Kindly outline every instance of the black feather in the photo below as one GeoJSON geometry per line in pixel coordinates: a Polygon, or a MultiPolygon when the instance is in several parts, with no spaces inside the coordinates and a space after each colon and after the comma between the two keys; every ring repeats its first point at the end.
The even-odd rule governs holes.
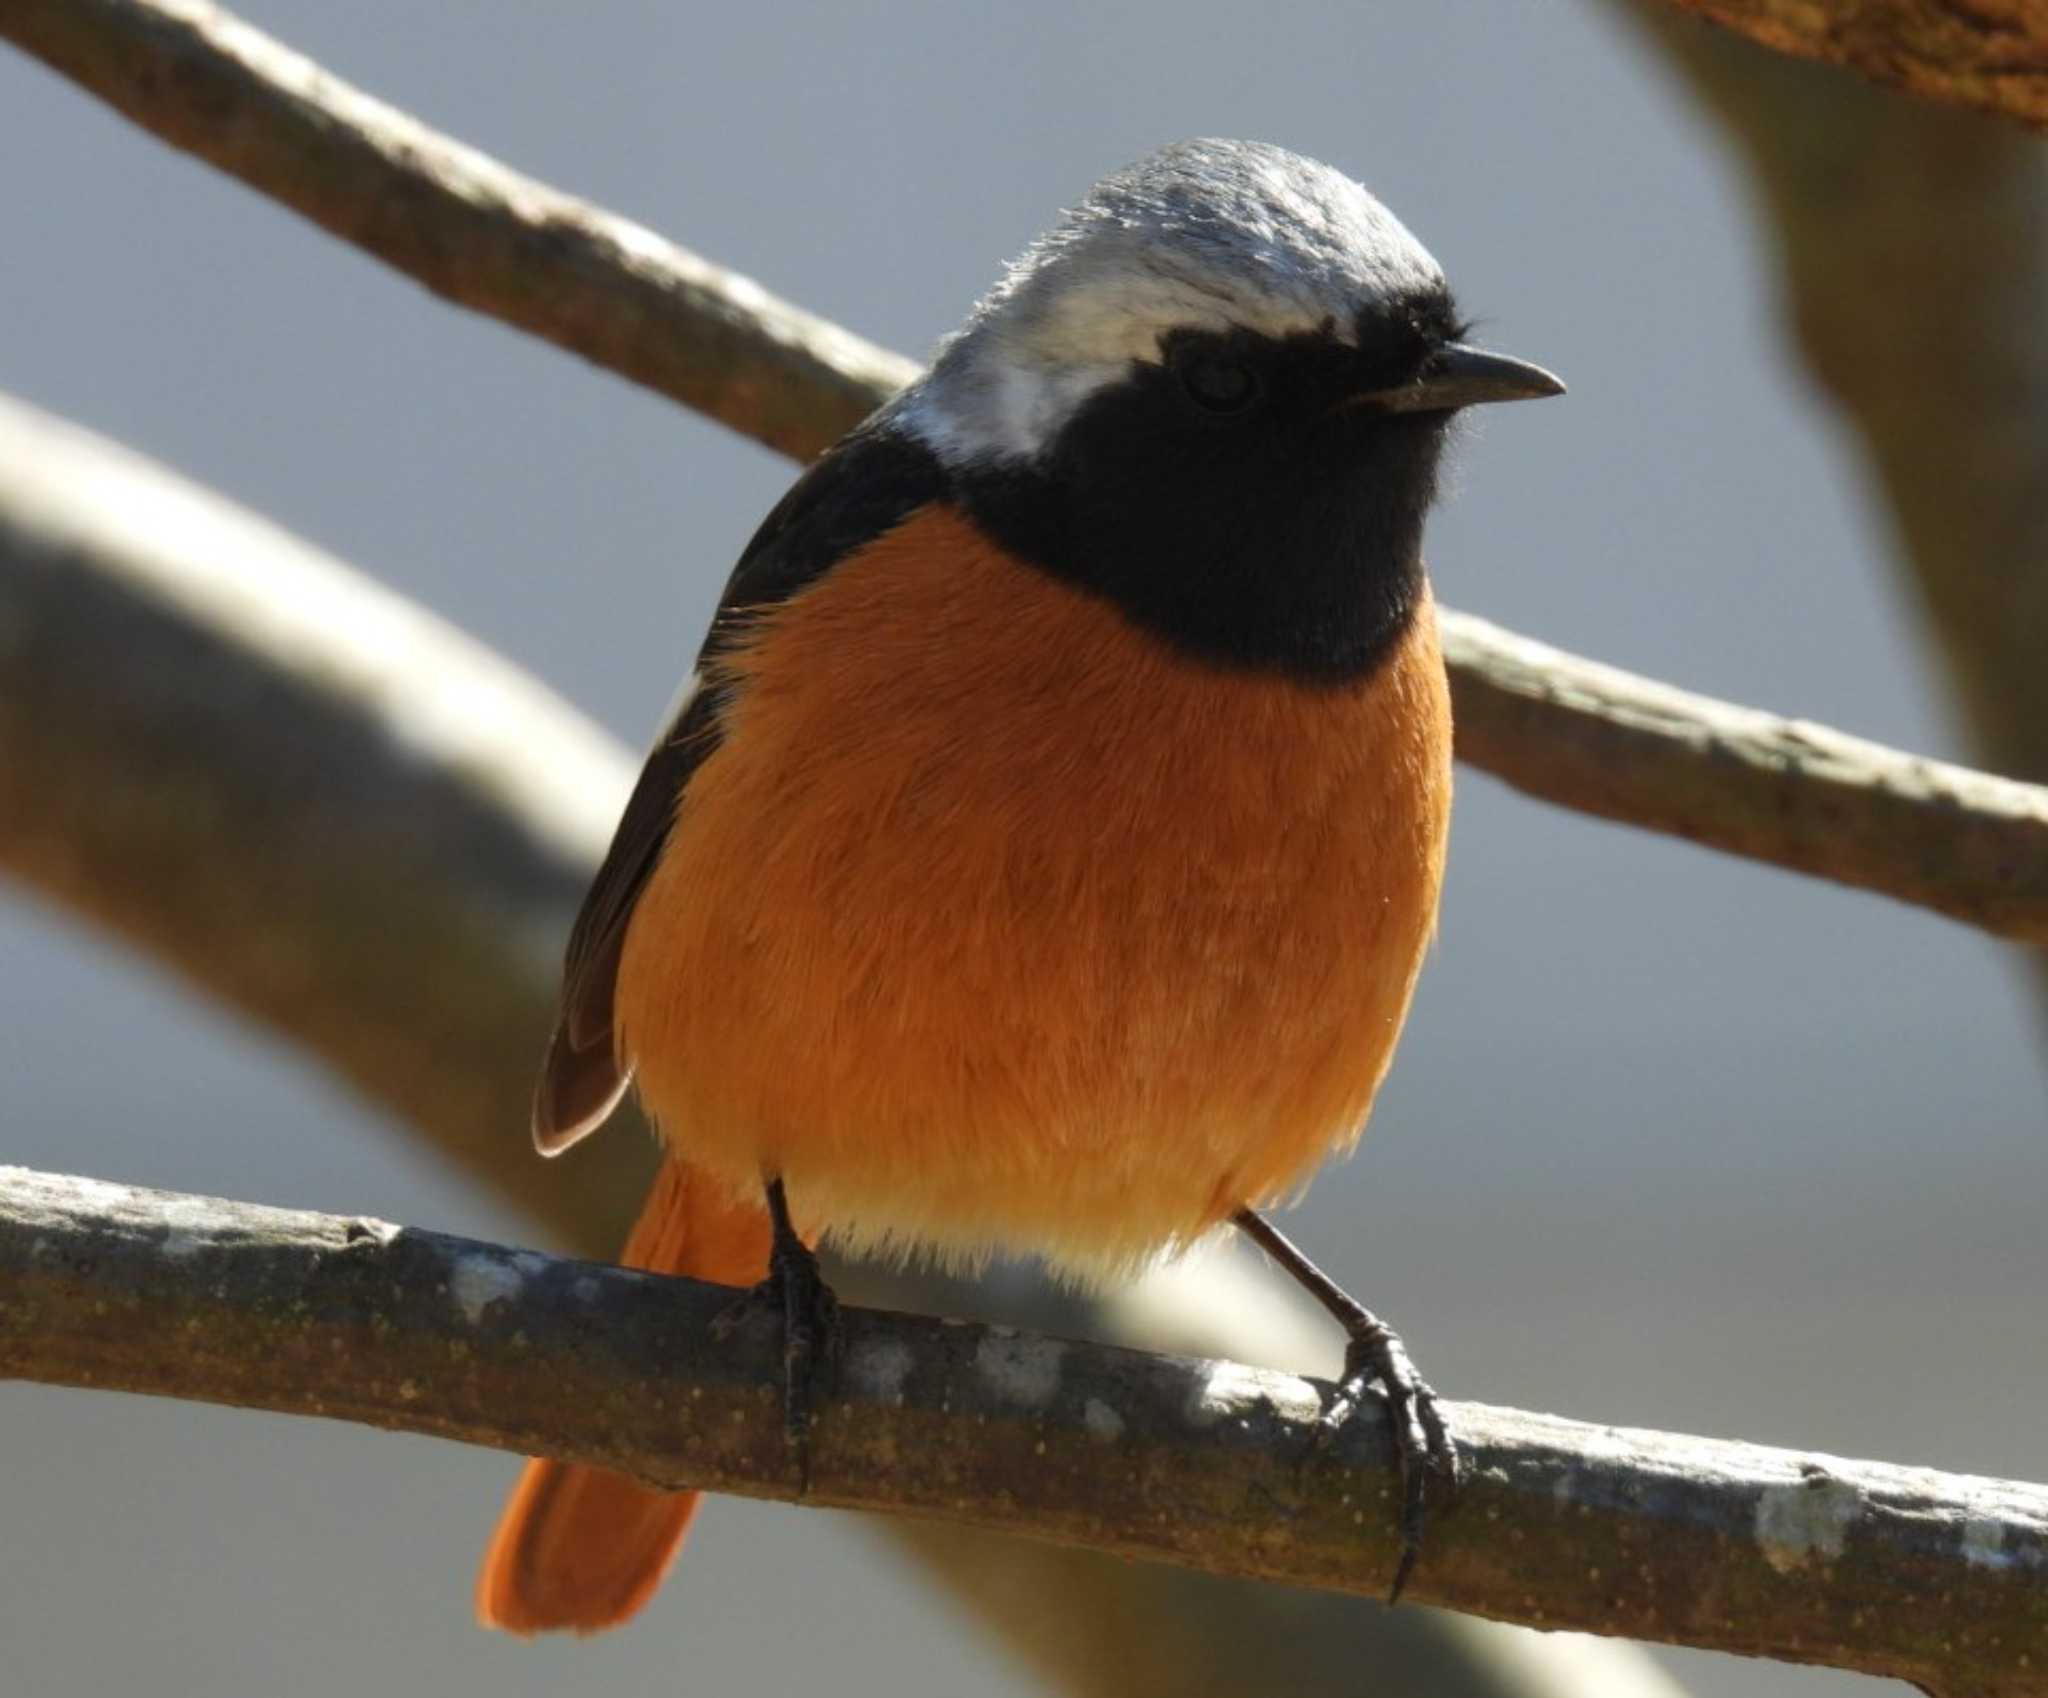
{"type": "MultiPolygon", "coordinates": [[[[724,701],[714,668],[649,755],[614,833],[612,843],[574,923],[566,952],[560,1011],[536,1096],[533,1131],[537,1145],[551,1154],[566,1147],[609,1115],[627,1083],[614,1032],[614,994],[624,938],[637,900],[657,864],[688,782],[720,740],[724,701]]],[[[759,527],[729,578],[698,660],[699,675],[743,632],[750,615],[788,600],[844,559],[947,491],[947,477],[930,451],[888,427],[887,408],[834,446],[800,477],[759,527]]]]}

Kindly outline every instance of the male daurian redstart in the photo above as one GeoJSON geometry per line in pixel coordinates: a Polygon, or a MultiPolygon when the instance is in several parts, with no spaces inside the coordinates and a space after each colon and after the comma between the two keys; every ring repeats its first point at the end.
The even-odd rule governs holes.
{"type": "MultiPolygon", "coordinates": [[[[1449,697],[1419,544],[1450,419],[1464,406],[1559,393],[1544,370],[1469,346],[1438,264],[1385,208],[1345,175],[1272,146],[1208,140],[1172,146],[1102,182],[1013,265],[923,376],[814,463],[768,516],[733,572],[690,683],[653,749],[569,940],[560,1013],[535,1102],[534,1141],[554,1155],[597,1128],[634,1084],[668,1155],[622,1258],[642,1268],[764,1290],[783,1313],[795,1438],[833,1310],[807,1240],[972,1265],[996,1250],[1039,1253],[1057,1270],[1100,1279],[1233,1225],[1258,1242],[1346,1327],[1351,1347],[1330,1420],[1347,1418],[1371,1381],[1385,1388],[1408,1475],[1403,1573],[1414,1558],[1427,1474],[1455,1477],[1456,1447],[1394,1334],[1327,1280],[1258,1214],[1358,1138],[1393,1051],[1436,914],[1450,799],[1449,697]]],[[[484,1560],[479,1615],[512,1632],[607,1627],[645,1602],[686,1534],[695,1494],[660,1494],[592,1468],[530,1462],[484,1560]]]]}

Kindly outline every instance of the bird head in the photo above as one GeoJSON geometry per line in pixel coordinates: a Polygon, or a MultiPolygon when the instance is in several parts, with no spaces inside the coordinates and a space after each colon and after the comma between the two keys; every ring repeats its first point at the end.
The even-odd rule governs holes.
{"type": "Polygon", "coordinates": [[[1188,648],[1226,662],[1341,678],[1369,666],[1413,603],[1420,580],[1420,539],[1448,421],[1468,405],[1558,394],[1563,386],[1540,367],[1471,346],[1439,264],[1391,212],[1342,172],[1267,144],[1198,139],[1169,147],[1105,179],[1014,262],[895,410],[897,425],[924,444],[955,477],[971,510],[1018,552],[1123,604],[1137,619],[1188,648]]]}

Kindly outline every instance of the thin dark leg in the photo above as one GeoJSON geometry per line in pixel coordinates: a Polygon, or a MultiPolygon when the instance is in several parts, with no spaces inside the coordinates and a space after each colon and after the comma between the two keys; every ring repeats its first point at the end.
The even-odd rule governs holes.
{"type": "Polygon", "coordinates": [[[765,1199],[774,1232],[767,1277],[743,1302],[746,1307],[766,1306],[779,1315],[783,1332],[785,1433],[797,1460],[801,1486],[807,1492],[810,1481],[809,1428],[821,1379],[838,1354],[838,1307],[836,1297],[823,1278],[817,1257],[797,1232],[791,1220],[783,1180],[778,1176],[765,1181],[765,1199]]]}
{"type": "Polygon", "coordinates": [[[1401,1523],[1403,1546],[1388,1602],[1397,1602],[1419,1558],[1426,1517],[1428,1480],[1433,1474],[1454,1492],[1459,1482],[1459,1456],[1434,1392],[1416,1372],[1398,1335],[1339,1287],[1261,1215],[1247,1207],[1235,1215],[1232,1222],[1305,1289],[1346,1331],[1348,1342],[1344,1375],[1322,1418],[1317,1443],[1322,1446],[1359,1411],[1366,1387],[1377,1380],[1387,1395],[1403,1492],[1401,1523]]]}

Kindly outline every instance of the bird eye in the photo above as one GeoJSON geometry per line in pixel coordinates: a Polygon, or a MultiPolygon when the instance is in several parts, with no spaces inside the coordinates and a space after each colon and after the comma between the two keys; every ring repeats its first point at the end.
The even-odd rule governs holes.
{"type": "Polygon", "coordinates": [[[1244,361],[1216,351],[1196,351],[1176,361],[1176,371],[1185,393],[1202,411],[1219,416],[1243,413],[1259,399],[1262,387],[1257,372],[1244,361]]]}

